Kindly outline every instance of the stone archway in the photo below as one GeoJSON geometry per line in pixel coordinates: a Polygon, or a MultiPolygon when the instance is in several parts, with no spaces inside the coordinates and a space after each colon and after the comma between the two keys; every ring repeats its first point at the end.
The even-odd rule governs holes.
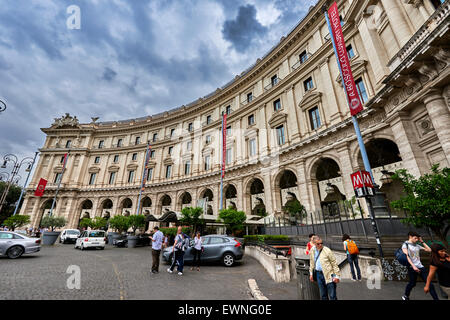
{"type": "MultiPolygon", "coordinates": [[[[54,199],[48,199],[44,201],[40,207],[39,213],[39,217],[41,217],[36,221],[40,221],[37,223],[37,227],[39,227],[43,218],[49,215],[52,206],[53,200],[54,199]]],[[[54,208],[56,208],[57,202],[56,200],[55,203],[54,208]]],[[[53,213],[51,214],[54,214],[54,210],[53,208],[53,213]]]]}
{"type": "MultiPolygon", "coordinates": [[[[392,180],[391,177],[396,170],[403,168],[403,164],[398,147],[394,141],[383,138],[377,138],[369,141],[365,144],[368,156],[375,182],[380,188],[379,190],[386,196],[387,205],[391,202],[400,199],[403,193],[403,185],[398,181],[392,180]]],[[[403,216],[403,212],[390,208],[395,214],[403,216]]],[[[358,164],[363,167],[363,162],[360,153],[358,159],[358,164]]]]}
{"type": "Polygon", "coordinates": [[[214,205],[213,200],[214,196],[212,190],[208,188],[206,188],[200,193],[199,200],[199,206],[202,207],[205,215],[214,215],[214,205]]]}
{"type": "Polygon", "coordinates": [[[93,208],[93,204],[91,200],[87,199],[83,201],[80,204],[78,211],[78,218],[76,224],[78,229],[80,223],[82,219],[87,218],[93,218],[94,216],[93,208]]]}
{"type": "Polygon", "coordinates": [[[278,173],[274,180],[275,209],[278,213],[282,213],[282,209],[288,200],[293,194],[298,199],[298,193],[297,176],[293,171],[288,169],[284,169],[278,173]]]}
{"type": "Polygon", "coordinates": [[[133,213],[131,212],[133,204],[131,199],[130,198],[127,198],[123,199],[119,207],[119,214],[126,216],[128,216],[133,213]]]}
{"type": "Polygon", "coordinates": [[[223,199],[223,209],[227,209],[231,207],[232,209],[237,210],[237,192],[236,188],[233,184],[229,184],[224,188],[223,199]]]}
{"type": "Polygon", "coordinates": [[[247,212],[251,213],[251,215],[255,215],[264,216],[266,213],[264,185],[261,179],[257,178],[253,178],[247,185],[246,194],[248,201],[248,205],[247,212]]]}
{"type": "Polygon", "coordinates": [[[318,191],[318,199],[314,199],[315,204],[319,203],[321,209],[325,210],[332,205],[342,205],[342,201],[346,199],[342,176],[341,170],[338,163],[335,160],[328,157],[318,159],[312,169],[312,179],[316,182],[314,187],[316,187],[318,191]]]}
{"type": "Polygon", "coordinates": [[[151,197],[145,196],[141,201],[141,213],[139,214],[149,215],[147,214],[152,214],[152,202],[150,198],[151,197]]]}
{"type": "Polygon", "coordinates": [[[183,208],[188,207],[192,207],[193,205],[192,201],[192,197],[190,193],[186,191],[187,192],[183,192],[179,198],[178,203],[178,207],[180,208],[180,212],[183,208]]]}
{"type": "Polygon", "coordinates": [[[166,194],[164,194],[160,199],[159,203],[159,207],[161,211],[159,213],[161,216],[167,210],[171,211],[172,209],[172,200],[170,196],[166,194]]]}
{"type": "Polygon", "coordinates": [[[107,199],[103,200],[100,206],[100,210],[101,210],[100,216],[108,220],[113,214],[113,203],[111,199],[107,199]]]}

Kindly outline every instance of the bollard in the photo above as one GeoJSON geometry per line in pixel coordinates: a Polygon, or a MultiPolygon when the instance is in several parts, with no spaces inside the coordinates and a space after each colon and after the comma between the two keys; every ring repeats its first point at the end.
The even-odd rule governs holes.
{"type": "Polygon", "coordinates": [[[310,282],[309,265],[309,257],[304,257],[295,257],[297,264],[296,268],[297,276],[297,282],[298,300],[320,300],[320,295],[318,286],[316,282],[310,282]]]}

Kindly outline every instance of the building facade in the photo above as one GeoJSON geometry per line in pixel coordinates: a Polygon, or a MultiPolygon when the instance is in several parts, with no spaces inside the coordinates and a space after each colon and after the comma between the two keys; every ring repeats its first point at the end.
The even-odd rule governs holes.
{"type": "MultiPolygon", "coordinates": [[[[288,199],[297,198],[309,212],[338,201],[351,199],[354,195],[349,175],[363,166],[327,26],[321,8],[331,5],[332,1],[320,0],[303,20],[268,53],[222,88],[187,105],[156,115],[123,121],[79,123],[77,119],[67,114],[42,131],[47,135],[32,181],[27,190],[21,213],[31,215],[32,226],[36,227],[50,208],[61,172],[64,154],[70,151],[54,211],[55,215],[67,217],[68,227],[77,227],[81,218],[136,213],[147,144],[150,140],[152,150],[148,172],[149,178],[141,199],[140,212],[158,217],[167,209],[178,212],[185,206],[203,206],[206,218],[215,222],[220,206],[221,114],[227,112],[226,165],[223,194],[223,207],[233,206],[246,212],[249,221],[259,220],[258,210],[263,209],[270,214],[280,214],[288,199]],[[43,198],[33,196],[40,177],[49,180],[43,198]]],[[[450,1],[430,0],[338,0],[344,34],[354,76],[364,107],[358,118],[376,182],[389,200],[395,199],[402,190],[387,177],[396,169],[405,168],[417,176],[429,171],[432,164],[450,165],[450,76],[449,23],[450,1]]]]}

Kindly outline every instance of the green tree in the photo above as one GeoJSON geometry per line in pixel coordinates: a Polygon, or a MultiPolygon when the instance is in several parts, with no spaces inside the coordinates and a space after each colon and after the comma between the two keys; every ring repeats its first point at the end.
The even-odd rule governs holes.
{"type": "Polygon", "coordinates": [[[80,221],[79,226],[82,228],[86,228],[91,227],[92,221],[92,219],[88,218],[84,218],[80,221]]]}
{"type": "Polygon", "coordinates": [[[91,224],[90,226],[92,229],[99,230],[105,229],[107,225],[107,219],[98,216],[93,219],[91,219],[91,224]]]}
{"type": "Polygon", "coordinates": [[[191,226],[195,235],[196,231],[197,233],[198,227],[205,225],[205,220],[199,217],[203,214],[203,209],[200,207],[186,207],[182,209],[182,217],[180,218],[180,222],[185,225],[191,226]]]}
{"type": "Polygon", "coordinates": [[[446,167],[439,171],[439,165],[433,165],[431,169],[431,173],[425,174],[417,179],[409,173],[405,169],[397,170],[392,178],[401,182],[404,188],[405,196],[391,203],[392,207],[405,210],[409,213],[407,217],[401,221],[405,223],[411,224],[418,228],[429,227],[443,243],[446,248],[448,248],[447,234],[450,228],[449,222],[450,220],[450,168],[446,167]]]}
{"type": "Polygon", "coordinates": [[[133,234],[135,234],[136,230],[145,226],[145,216],[143,215],[131,215],[130,217],[129,215],[129,220],[130,226],[133,230],[133,234]]]}
{"type": "Polygon", "coordinates": [[[290,215],[292,217],[299,217],[304,211],[305,213],[305,207],[296,199],[292,199],[294,200],[287,201],[285,205],[282,209],[284,213],[286,213],[290,215]]]}
{"type": "MultiPolygon", "coordinates": [[[[15,204],[18,200],[20,196],[22,188],[18,185],[12,184],[10,188],[6,197],[4,205],[2,207],[0,214],[0,225],[4,223],[3,222],[6,218],[11,217],[13,213],[15,208],[14,206],[15,204]]],[[[1,196],[7,187],[7,183],[5,182],[0,182],[0,194],[1,196]]],[[[20,208],[23,201],[23,198],[21,202],[19,205],[18,212],[20,212],[20,208]]]]}
{"type": "Polygon", "coordinates": [[[125,232],[129,229],[130,225],[130,221],[129,217],[120,215],[113,216],[115,217],[110,218],[109,223],[111,228],[121,233],[125,232]]]}
{"type": "Polygon", "coordinates": [[[26,215],[14,215],[16,216],[11,216],[4,221],[4,225],[5,225],[8,227],[13,231],[17,228],[19,228],[29,223],[30,221],[30,216],[26,215]]]}
{"type": "Polygon", "coordinates": [[[222,222],[232,231],[232,235],[234,236],[236,232],[244,229],[244,223],[246,220],[246,215],[243,211],[239,211],[232,209],[222,209],[224,210],[220,210],[219,215],[218,222],[222,222]]]}
{"type": "Polygon", "coordinates": [[[40,225],[45,228],[50,228],[52,232],[53,232],[55,228],[60,228],[65,226],[66,224],[66,219],[63,217],[45,216],[47,217],[42,218],[41,223],[40,225]]]}

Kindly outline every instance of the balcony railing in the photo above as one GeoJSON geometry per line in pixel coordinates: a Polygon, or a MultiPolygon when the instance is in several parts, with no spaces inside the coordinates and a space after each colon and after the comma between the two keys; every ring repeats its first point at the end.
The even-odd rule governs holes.
{"type": "Polygon", "coordinates": [[[283,79],[278,77],[275,81],[271,81],[271,83],[264,88],[267,91],[271,89],[280,83],[283,79]]]}

